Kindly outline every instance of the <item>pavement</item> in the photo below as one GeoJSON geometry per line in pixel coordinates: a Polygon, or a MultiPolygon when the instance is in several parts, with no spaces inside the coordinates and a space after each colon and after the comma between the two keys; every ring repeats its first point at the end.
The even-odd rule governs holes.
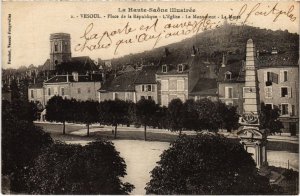
{"type": "MultiPolygon", "coordinates": [[[[274,135],[273,135],[271,135],[267,137],[269,142],[270,141],[278,141],[292,143],[298,144],[299,142],[299,137],[297,136],[274,135]]],[[[81,136],[85,136],[87,131],[85,125],[83,124],[70,123],[66,123],[66,126],[71,126],[82,127],[82,129],[74,130],[71,131],[70,134],[81,136]]],[[[98,124],[94,124],[90,125],[90,133],[92,133],[104,131],[112,131],[113,127],[111,126],[101,126],[98,124]]],[[[159,133],[173,135],[177,135],[180,133],[178,132],[172,132],[168,130],[164,129],[156,129],[148,127],[147,128],[147,132],[150,133],[159,133]]],[[[135,132],[143,132],[145,128],[141,127],[137,128],[138,127],[130,126],[130,127],[119,125],[118,130],[130,131],[135,132]]],[[[219,134],[221,134],[229,138],[238,138],[238,137],[234,132],[230,133],[226,131],[220,131],[219,134]]],[[[47,124],[58,125],[62,125],[62,123],[53,122],[41,121],[34,121],[35,124],[47,124]]],[[[194,131],[182,131],[183,134],[190,135],[195,135],[198,134],[194,131]]]]}

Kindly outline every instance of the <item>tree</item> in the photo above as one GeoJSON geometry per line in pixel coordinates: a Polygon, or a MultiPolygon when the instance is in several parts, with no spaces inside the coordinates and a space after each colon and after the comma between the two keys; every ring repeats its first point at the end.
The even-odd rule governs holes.
{"type": "Polygon", "coordinates": [[[53,144],[53,142],[49,134],[44,132],[42,129],[37,127],[30,121],[18,118],[18,116],[13,113],[12,105],[10,103],[3,101],[2,104],[2,170],[2,174],[10,177],[11,183],[11,191],[20,192],[24,191],[24,185],[26,181],[24,178],[24,174],[25,174],[35,158],[43,151],[43,149],[53,144]]]}
{"type": "Polygon", "coordinates": [[[168,106],[169,124],[170,122],[169,126],[172,132],[173,131],[179,131],[179,134],[181,134],[183,127],[183,116],[184,112],[183,109],[184,109],[182,101],[179,99],[172,99],[168,106]]]}
{"type": "Polygon", "coordinates": [[[239,125],[238,123],[239,117],[238,113],[237,112],[237,107],[235,106],[228,106],[224,103],[220,101],[218,101],[217,103],[216,101],[217,111],[221,118],[221,123],[219,128],[224,128],[228,131],[230,132],[233,129],[237,129],[239,125]]]}
{"type": "Polygon", "coordinates": [[[161,195],[184,194],[210,194],[230,194],[234,195],[239,194],[270,194],[272,193],[268,179],[259,175],[255,163],[250,154],[246,152],[241,144],[219,135],[207,132],[193,136],[180,135],[177,140],[173,142],[168,150],[164,151],[158,164],[151,172],[151,181],[147,183],[146,190],[146,194],[157,194],[161,195]]]}
{"type": "Polygon", "coordinates": [[[102,194],[106,195],[111,194],[126,194],[130,193],[134,186],[128,183],[124,183],[119,179],[126,175],[126,165],[123,159],[119,155],[112,143],[104,140],[98,140],[85,146],[61,144],[56,144],[44,151],[35,161],[34,166],[29,172],[27,186],[30,194],[98,194],[102,194]]]}
{"type": "Polygon", "coordinates": [[[77,108],[79,111],[79,117],[80,115],[79,121],[86,124],[87,128],[87,136],[89,136],[89,128],[90,124],[95,123],[99,121],[98,114],[98,109],[97,111],[98,106],[98,102],[94,101],[93,101],[87,100],[89,101],[80,102],[79,104],[79,108],[77,108]]]}
{"type": "Polygon", "coordinates": [[[199,126],[198,123],[199,123],[198,118],[198,113],[196,109],[196,102],[192,99],[188,99],[190,100],[186,100],[183,105],[183,125],[185,129],[189,130],[193,130],[197,131],[199,126]]]}
{"type": "Polygon", "coordinates": [[[156,109],[156,105],[154,101],[152,100],[151,100],[142,99],[138,101],[136,105],[136,115],[137,119],[144,127],[144,137],[145,141],[147,140],[146,133],[146,127],[152,124],[153,123],[153,119],[155,115],[156,109]]]}
{"type": "Polygon", "coordinates": [[[114,137],[116,140],[117,134],[117,126],[120,124],[128,124],[129,122],[129,112],[130,108],[128,102],[127,102],[120,100],[116,99],[118,100],[106,100],[102,102],[101,101],[98,107],[99,119],[99,121],[100,123],[106,125],[111,125],[115,127],[114,133],[114,137]]]}
{"type": "Polygon", "coordinates": [[[53,121],[58,122],[62,122],[63,124],[63,134],[65,134],[65,123],[68,119],[69,120],[71,113],[70,115],[69,109],[71,108],[70,101],[65,99],[65,101],[62,97],[58,96],[54,96],[47,102],[46,109],[46,120],[53,122],[53,121]]]}
{"type": "Polygon", "coordinates": [[[201,99],[197,101],[196,100],[195,109],[197,111],[198,117],[197,130],[202,130],[217,131],[222,120],[221,119],[220,115],[217,110],[216,104],[210,100],[206,98],[205,99],[201,99]]]}
{"type": "Polygon", "coordinates": [[[261,108],[259,116],[260,121],[261,129],[269,129],[267,130],[271,132],[269,133],[280,133],[282,128],[283,128],[283,124],[278,119],[280,115],[280,111],[278,107],[272,108],[267,106],[263,103],[261,103],[261,108]]]}

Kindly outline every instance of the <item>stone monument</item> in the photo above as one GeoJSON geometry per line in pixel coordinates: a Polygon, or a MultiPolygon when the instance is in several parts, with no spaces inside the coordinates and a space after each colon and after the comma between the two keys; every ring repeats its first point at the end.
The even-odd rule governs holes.
{"type": "Polygon", "coordinates": [[[252,156],[255,161],[258,168],[267,165],[267,152],[266,148],[267,140],[267,136],[265,130],[260,130],[259,125],[260,125],[259,118],[260,101],[259,100],[257,74],[255,64],[255,50],[254,45],[252,39],[247,40],[246,53],[245,78],[245,86],[243,90],[244,95],[243,114],[239,120],[240,128],[238,132],[238,135],[241,140],[240,142],[243,144],[246,151],[252,154],[252,156]]]}

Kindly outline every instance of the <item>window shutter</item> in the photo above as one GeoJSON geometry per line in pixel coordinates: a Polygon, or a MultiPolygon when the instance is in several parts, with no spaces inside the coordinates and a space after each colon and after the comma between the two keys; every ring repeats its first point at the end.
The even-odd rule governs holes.
{"type": "Polygon", "coordinates": [[[265,71],[264,74],[264,80],[266,83],[267,79],[267,71],[265,71]]]}
{"type": "Polygon", "coordinates": [[[280,70],[280,82],[281,84],[284,80],[284,74],[282,70],[280,70]]]}
{"type": "Polygon", "coordinates": [[[225,87],[225,98],[228,98],[228,87],[225,87]]]}
{"type": "Polygon", "coordinates": [[[291,87],[288,87],[288,97],[291,98],[292,96],[292,91],[291,87]]]}

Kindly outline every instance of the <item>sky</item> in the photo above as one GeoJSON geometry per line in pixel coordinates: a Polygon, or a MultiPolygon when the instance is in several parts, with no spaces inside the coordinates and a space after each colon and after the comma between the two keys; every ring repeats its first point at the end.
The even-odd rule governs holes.
{"type": "Polygon", "coordinates": [[[50,57],[50,43],[49,39],[51,33],[65,32],[71,34],[71,48],[72,56],[89,56],[93,59],[111,59],[130,54],[141,52],[183,40],[205,30],[213,29],[224,23],[224,16],[228,17],[230,15],[241,17],[237,19],[226,19],[230,23],[234,23],[238,25],[243,24],[274,30],[287,30],[293,33],[299,33],[299,3],[293,1],[271,2],[261,2],[257,1],[251,2],[243,1],[241,2],[3,2],[2,7],[2,68],[16,68],[25,65],[42,65],[50,57]],[[182,9],[184,8],[195,12],[170,12],[170,8],[182,9]],[[156,18],[151,19],[147,18],[141,19],[133,18],[133,14],[141,16],[148,15],[156,18]],[[148,12],[129,12],[132,9],[145,9],[148,12]],[[101,18],[87,18],[83,15],[95,14],[101,18]],[[213,17],[211,18],[202,19],[205,15],[213,17]],[[195,14],[199,18],[193,18],[195,14]],[[96,49],[95,46],[102,46],[96,49]],[[128,19],[128,14],[132,17],[128,19]],[[127,18],[121,18],[122,15],[127,18]]]}

